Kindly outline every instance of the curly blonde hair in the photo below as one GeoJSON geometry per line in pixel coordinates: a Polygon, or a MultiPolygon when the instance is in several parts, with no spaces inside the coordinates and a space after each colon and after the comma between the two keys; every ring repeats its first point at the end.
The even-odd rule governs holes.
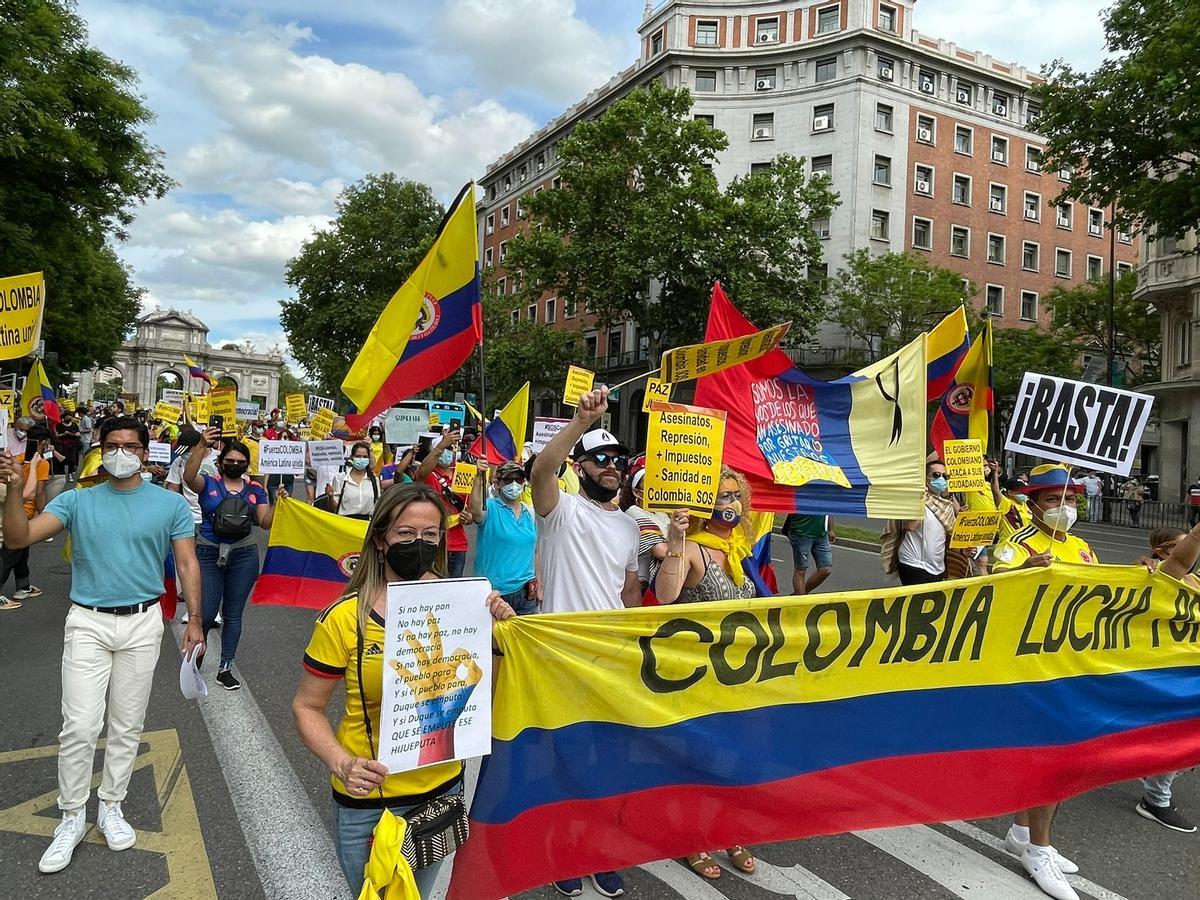
{"type": "MultiPolygon", "coordinates": [[[[737,483],[743,509],[742,517],[738,527],[742,530],[746,539],[753,545],[755,538],[754,526],[750,518],[752,506],[752,498],[751,489],[745,475],[723,464],[721,468],[718,484],[718,491],[721,483],[727,480],[732,480],[737,483]]],[[[694,534],[702,530],[708,519],[692,517],[688,529],[688,534],[694,534]]]]}

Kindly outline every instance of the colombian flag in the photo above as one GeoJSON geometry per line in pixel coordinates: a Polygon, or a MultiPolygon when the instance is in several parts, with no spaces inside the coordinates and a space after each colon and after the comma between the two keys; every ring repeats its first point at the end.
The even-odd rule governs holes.
{"type": "Polygon", "coordinates": [[[277,506],[262,569],[252,596],[252,602],[323,609],[340,596],[357,562],[366,534],[368,522],[321,511],[293,498],[284,498],[277,506]]]}
{"type": "Polygon", "coordinates": [[[430,251],[391,299],[375,324],[340,387],[359,412],[345,417],[352,433],[386,408],[439,382],[456,372],[476,345],[482,342],[481,292],[473,183],[466,184],[448,211],[430,251]]]}
{"type": "Polygon", "coordinates": [[[60,420],[60,413],[53,390],[50,385],[40,359],[35,358],[25,382],[21,397],[21,414],[37,419],[47,419],[56,426],[60,420]]]}
{"type": "MultiPolygon", "coordinates": [[[[490,465],[498,465],[506,461],[519,461],[527,426],[530,382],[526,382],[516,393],[496,418],[485,426],[487,460],[490,465]]],[[[483,458],[484,439],[482,435],[469,450],[476,458],[483,458]]]]}
{"type": "Polygon", "coordinates": [[[992,333],[990,320],[985,323],[984,330],[974,341],[942,398],[931,427],[931,442],[936,453],[942,457],[944,440],[977,439],[982,441],[983,453],[987,455],[989,438],[989,416],[993,408],[993,394],[991,384],[992,360],[992,333]]]}
{"type": "Polygon", "coordinates": [[[183,355],[183,360],[188,368],[191,377],[204,381],[212,386],[212,379],[198,364],[187,355],[183,355]]]}
{"type": "Polygon", "coordinates": [[[939,401],[948,389],[959,366],[967,353],[970,340],[964,308],[960,307],[947,316],[927,334],[927,402],[939,401]]]}

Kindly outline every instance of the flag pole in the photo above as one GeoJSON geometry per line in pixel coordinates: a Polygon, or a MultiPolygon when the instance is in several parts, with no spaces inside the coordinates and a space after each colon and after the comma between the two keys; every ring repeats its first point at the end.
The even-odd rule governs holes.
{"type": "MultiPolygon", "coordinates": [[[[483,343],[481,339],[478,345],[480,372],[480,392],[478,408],[482,417],[486,408],[486,387],[483,343]]],[[[486,427],[486,421],[481,420],[479,424],[480,430],[480,437],[484,462],[488,462],[486,427]]],[[[514,437],[523,443],[524,435],[514,437]]],[[[519,447],[517,451],[518,459],[520,455],[519,447]]]]}
{"type": "Polygon", "coordinates": [[[645,378],[659,374],[661,371],[661,367],[648,372],[639,374],[617,385],[609,387],[610,392],[645,378]]]}

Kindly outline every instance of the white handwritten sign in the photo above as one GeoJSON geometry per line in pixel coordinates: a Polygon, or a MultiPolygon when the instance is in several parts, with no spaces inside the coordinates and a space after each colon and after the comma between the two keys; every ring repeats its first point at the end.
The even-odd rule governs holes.
{"type": "Polygon", "coordinates": [[[302,474],[305,467],[305,443],[301,441],[278,441],[262,440],[259,445],[259,474],[302,474]]]}
{"type": "Polygon", "coordinates": [[[344,461],[344,450],[345,444],[339,440],[308,441],[308,449],[312,466],[341,466],[344,461]]]}

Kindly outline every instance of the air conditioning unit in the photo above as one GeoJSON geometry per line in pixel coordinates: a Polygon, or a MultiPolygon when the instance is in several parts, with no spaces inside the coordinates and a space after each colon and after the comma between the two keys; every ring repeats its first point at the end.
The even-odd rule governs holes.
{"type": "Polygon", "coordinates": [[[813,131],[828,130],[831,126],[830,116],[816,116],[813,121],[813,131]]]}
{"type": "Polygon", "coordinates": [[[918,128],[917,133],[917,140],[920,141],[930,143],[933,141],[933,134],[931,129],[925,128],[918,128]]]}
{"type": "Polygon", "coordinates": [[[1005,117],[1007,116],[1007,108],[1006,104],[996,104],[994,107],[994,114],[998,116],[1005,117]]]}
{"type": "Polygon", "coordinates": [[[1102,235],[1102,226],[1091,224],[1089,226],[1089,233],[1093,235],[1102,235]]]}
{"type": "Polygon", "coordinates": [[[1037,221],[1039,216],[1038,215],[1038,209],[1027,208],[1025,211],[1025,219],[1031,221],[1037,221]]]}
{"type": "Polygon", "coordinates": [[[1069,228],[1071,224],[1069,217],[1064,216],[1060,214],[1057,218],[1057,223],[1059,227],[1069,228]]]}
{"type": "Polygon", "coordinates": [[[971,91],[967,89],[960,89],[957,91],[956,98],[958,103],[963,104],[970,104],[972,100],[971,91]]]}
{"type": "Polygon", "coordinates": [[[894,76],[893,73],[893,68],[891,64],[881,64],[879,68],[879,77],[884,80],[888,81],[892,81],[894,76]]]}
{"type": "Polygon", "coordinates": [[[929,194],[931,190],[930,183],[924,180],[917,180],[915,183],[915,189],[918,193],[929,194]]]}
{"type": "Polygon", "coordinates": [[[923,93],[932,95],[935,91],[935,85],[932,79],[927,80],[921,80],[919,90],[923,93]]]}
{"type": "Polygon", "coordinates": [[[1041,166],[1040,162],[1036,159],[1029,159],[1027,162],[1027,169],[1032,172],[1041,172],[1041,166]]]}
{"type": "Polygon", "coordinates": [[[753,135],[754,139],[763,139],[772,137],[770,129],[764,128],[759,128],[754,130],[753,135]]]}
{"type": "Polygon", "coordinates": [[[760,79],[756,81],[756,91],[763,91],[772,90],[774,86],[773,82],[768,79],[760,79]]]}
{"type": "Polygon", "coordinates": [[[994,197],[989,199],[989,209],[992,211],[1003,212],[1004,202],[999,198],[994,197]]]}
{"type": "Polygon", "coordinates": [[[1040,121],[1040,114],[1034,113],[1030,113],[1027,117],[1026,123],[1028,128],[1032,129],[1038,125],[1040,121]]]}
{"type": "Polygon", "coordinates": [[[775,36],[767,32],[763,32],[758,35],[757,43],[761,44],[766,43],[772,43],[776,40],[775,36]]]}
{"type": "Polygon", "coordinates": [[[1002,163],[1007,161],[1006,158],[1006,154],[1001,150],[993,150],[992,155],[993,161],[1002,163]]]}

